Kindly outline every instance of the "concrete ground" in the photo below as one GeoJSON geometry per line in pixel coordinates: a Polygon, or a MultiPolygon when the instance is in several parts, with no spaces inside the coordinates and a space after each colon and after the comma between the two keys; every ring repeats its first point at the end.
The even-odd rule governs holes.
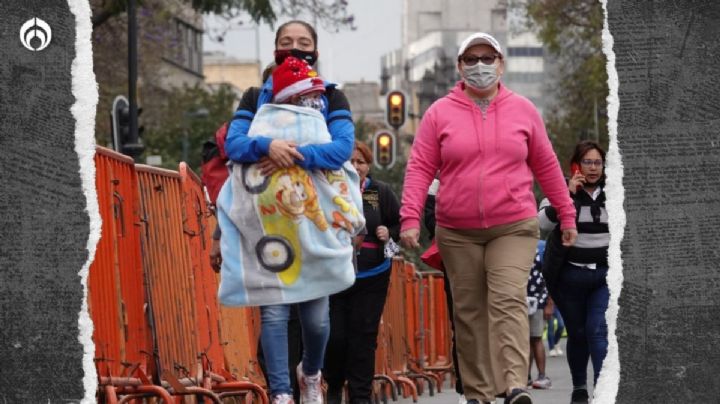
{"type": "MultiPolygon", "coordinates": [[[[572,384],[566,356],[565,355],[558,357],[547,357],[546,370],[546,374],[552,381],[552,388],[545,390],[539,390],[531,389],[530,394],[532,395],[534,404],[562,404],[570,402],[570,396],[572,388],[572,384]]],[[[446,382],[446,386],[441,393],[437,393],[431,398],[426,390],[424,395],[419,397],[418,404],[454,404],[458,402],[458,396],[453,389],[446,382]]],[[[403,404],[412,404],[412,398],[401,399],[396,403],[403,404]]],[[[592,379],[592,366],[588,367],[588,376],[592,379]]],[[[495,404],[502,404],[504,399],[498,399],[495,404]]],[[[562,347],[565,348],[566,339],[562,338],[562,347]]],[[[533,377],[536,377],[536,368],[533,368],[533,377]]]]}

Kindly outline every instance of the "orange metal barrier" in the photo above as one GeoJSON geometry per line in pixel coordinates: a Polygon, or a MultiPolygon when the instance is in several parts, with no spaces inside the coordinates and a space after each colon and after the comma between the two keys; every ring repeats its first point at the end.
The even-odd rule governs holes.
{"type": "Polygon", "coordinates": [[[145,300],[139,238],[139,204],[133,160],[127,157],[104,148],[98,147],[95,154],[96,186],[100,215],[102,220],[101,237],[97,246],[95,259],[90,267],[88,281],[88,306],[94,324],[93,339],[96,348],[95,361],[99,380],[98,399],[113,403],[117,402],[117,396],[125,390],[141,392],[168,400],[171,396],[163,389],[153,385],[147,376],[149,359],[152,351],[144,309],[145,300]]]}
{"type": "MultiPolygon", "coordinates": [[[[222,392],[221,397],[246,394],[252,391],[264,404],[268,401],[265,391],[258,385],[245,380],[241,381],[226,370],[221,339],[220,311],[217,298],[218,280],[209,263],[209,258],[214,220],[210,221],[211,214],[206,203],[201,181],[199,177],[189,169],[185,163],[180,163],[179,168],[183,193],[183,228],[186,242],[189,247],[195,289],[196,309],[195,326],[198,332],[197,348],[201,358],[203,387],[218,393],[222,392]]],[[[249,338],[242,341],[248,346],[249,338]]]]}
{"type": "Polygon", "coordinates": [[[385,307],[379,328],[376,355],[376,370],[374,393],[377,399],[384,401],[391,397],[395,400],[397,396],[393,393],[401,389],[405,396],[412,394],[416,402],[418,394],[423,394],[426,384],[432,396],[436,388],[439,392],[447,374],[452,374],[453,368],[451,357],[451,330],[444,287],[443,273],[437,271],[427,272],[418,272],[413,264],[397,258],[393,261],[391,278],[385,307]]]}
{"type": "Polygon", "coordinates": [[[146,276],[155,345],[158,355],[158,370],[162,376],[168,372],[179,378],[197,375],[197,356],[194,348],[196,344],[195,315],[194,276],[191,266],[189,252],[184,239],[181,179],[179,173],[137,164],[138,181],[142,204],[142,219],[144,226],[142,233],[144,266],[146,276]]]}
{"type": "Polygon", "coordinates": [[[181,164],[178,172],[134,164],[132,159],[98,146],[95,160],[97,173],[96,182],[100,212],[103,222],[95,259],[90,269],[88,302],[94,325],[95,358],[99,382],[98,401],[114,404],[155,397],[166,403],[179,402],[171,396],[195,395],[219,404],[224,397],[241,396],[245,402],[268,403],[268,398],[262,386],[249,380],[264,383],[255,359],[259,322],[257,309],[220,309],[217,299],[218,278],[209,265],[210,237],[216,223],[207,208],[201,181],[185,164],[181,164]]]}
{"type": "Polygon", "coordinates": [[[409,347],[410,343],[405,322],[407,316],[406,309],[405,276],[404,269],[405,263],[399,257],[393,260],[387,298],[382,317],[380,328],[378,345],[379,349],[376,354],[376,381],[384,384],[376,387],[376,391],[382,393],[388,389],[388,384],[394,391],[401,391],[404,397],[412,396],[415,403],[418,398],[418,392],[416,386],[407,376],[410,372],[408,367],[409,359],[409,347]]]}

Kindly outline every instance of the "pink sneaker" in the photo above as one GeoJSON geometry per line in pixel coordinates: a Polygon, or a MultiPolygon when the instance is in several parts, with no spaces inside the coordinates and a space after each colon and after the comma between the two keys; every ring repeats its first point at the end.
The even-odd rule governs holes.
{"type": "Polygon", "coordinates": [[[323,404],[322,377],[319,371],[317,375],[311,376],[305,375],[302,370],[302,363],[300,363],[296,370],[298,383],[300,387],[300,404],[323,404]]]}
{"type": "Polygon", "coordinates": [[[272,400],[271,404],[294,404],[294,401],[292,396],[287,394],[280,394],[273,397],[272,400]]]}

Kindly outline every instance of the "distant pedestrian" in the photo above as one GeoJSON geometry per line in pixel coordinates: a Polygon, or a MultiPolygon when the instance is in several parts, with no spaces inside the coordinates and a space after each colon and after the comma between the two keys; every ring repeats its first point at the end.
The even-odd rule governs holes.
{"type": "Polygon", "coordinates": [[[528,385],[536,389],[546,389],[550,388],[552,384],[550,379],[546,374],[546,356],[542,338],[544,330],[545,319],[551,315],[551,307],[548,307],[548,299],[549,297],[541,271],[542,260],[545,244],[545,240],[539,240],[533,265],[531,269],[528,281],[527,291],[529,310],[528,308],[530,331],[530,361],[528,371],[528,385]],[[538,378],[534,380],[531,377],[533,360],[535,361],[538,372],[538,378]]]}
{"type": "Polygon", "coordinates": [[[428,188],[439,169],[440,185],[436,208],[436,240],[452,288],[458,354],[465,394],[471,404],[495,401],[496,395],[504,395],[506,404],[531,404],[526,384],[529,346],[529,329],[527,315],[526,286],[539,234],[536,203],[533,193],[533,179],[537,179],[544,192],[559,209],[565,245],[572,245],[576,236],[573,206],[558,162],[538,111],[529,100],[508,90],[499,80],[505,70],[504,54],[497,40],[486,33],[476,33],[467,38],[459,47],[457,67],[463,78],[448,95],[435,102],[425,113],[415,137],[406,170],[401,210],[402,242],[408,248],[418,248],[420,219],[428,188]]]}
{"type": "MultiPolygon", "coordinates": [[[[583,141],[577,144],[570,161],[572,174],[568,187],[577,208],[577,224],[578,234],[576,244],[567,249],[549,250],[561,255],[557,285],[551,289],[553,299],[559,308],[567,329],[567,358],[572,377],[573,389],[571,400],[573,404],[584,404],[589,402],[586,371],[588,360],[592,359],[594,375],[593,382],[597,382],[608,347],[608,333],[605,315],[608,306],[609,292],[606,278],[608,270],[607,253],[609,241],[608,214],[605,205],[604,176],[605,152],[595,141],[583,141]]],[[[552,204],[539,211],[540,222],[545,225],[547,230],[552,230],[557,226],[558,213],[552,204]]]]}

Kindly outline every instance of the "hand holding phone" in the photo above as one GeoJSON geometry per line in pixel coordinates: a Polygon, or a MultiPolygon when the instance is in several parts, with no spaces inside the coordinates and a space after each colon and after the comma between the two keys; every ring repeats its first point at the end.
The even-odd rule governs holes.
{"type": "Polygon", "coordinates": [[[574,194],[578,190],[582,188],[585,181],[585,177],[582,174],[579,163],[571,163],[571,177],[569,183],[569,190],[574,194]]]}

